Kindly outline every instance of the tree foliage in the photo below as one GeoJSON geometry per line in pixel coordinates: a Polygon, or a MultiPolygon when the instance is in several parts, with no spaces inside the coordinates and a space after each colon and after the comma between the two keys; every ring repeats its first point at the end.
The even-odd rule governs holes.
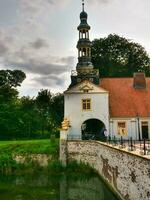
{"type": "Polygon", "coordinates": [[[51,103],[51,101],[52,95],[50,91],[46,89],[47,90],[43,90],[43,89],[39,91],[37,96],[36,99],[37,107],[38,105],[39,109],[44,110],[46,112],[47,111],[48,113],[48,109],[51,103]]]}
{"type": "Polygon", "coordinates": [[[7,86],[7,87],[9,86],[10,88],[20,86],[23,81],[26,77],[25,73],[19,70],[0,70],[0,86],[4,86],[2,87],[7,86]]]}
{"type": "Polygon", "coordinates": [[[136,72],[141,71],[145,72],[148,77],[150,74],[150,59],[145,49],[140,44],[132,42],[132,41],[114,34],[109,34],[108,37],[97,39],[95,39],[92,43],[92,61],[95,67],[99,69],[101,78],[102,77],[128,77],[133,76],[133,73],[136,72]]]}
{"type": "MultiPolygon", "coordinates": [[[[59,134],[59,128],[63,119],[63,94],[53,94],[48,90],[40,90],[36,98],[32,98],[28,96],[26,96],[19,98],[17,97],[11,101],[7,101],[7,95],[3,95],[7,90],[1,90],[3,98],[2,102],[0,98],[0,139],[23,139],[28,138],[26,139],[35,138],[49,138],[51,134],[59,134]]],[[[11,88],[10,92],[14,90],[18,93],[17,88],[11,88]]],[[[11,94],[8,94],[9,99],[11,94]]],[[[6,89],[8,87],[2,86],[6,89]]]]}
{"type": "Polygon", "coordinates": [[[6,102],[16,99],[18,95],[18,91],[17,91],[16,87],[21,85],[21,84],[26,77],[25,73],[19,70],[0,70],[0,101],[2,102],[6,102]]]}
{"type": "Polygon", "coordinates": [[[18,93],[17,89],[13,88],[10,88],[10,87],[6,85],[7,86],[1,86],[0,89],[0,102],[8,102],[12,101],[16,99],[18,95],[18,93]]]}

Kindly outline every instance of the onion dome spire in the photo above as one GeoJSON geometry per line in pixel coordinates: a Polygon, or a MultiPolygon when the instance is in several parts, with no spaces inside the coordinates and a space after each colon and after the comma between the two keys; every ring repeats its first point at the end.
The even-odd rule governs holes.
{"type": "Polygon", "coordinates": [[[80,14],[80,19],[83,20],[87,20],[88,14],[85,12],[84,7],[85,5],[84,0],[82,0],[82,12],[80,14]]]}
{"type": "Polygon", "coordinates": [[[82,10],[80,14],[80,24],[77,28],[79,32],[79,39],[77,44],[78,54],[78,58],[77,71],[83,71],[84,69],[88,70],[89,69],[93,69],[93,66],[91,62],[91,42],[89,38],[89,34],[90,26],[89,26],[87,21],[88,15],[85,11],[84,8],[84,0],[82,0],[82,10]]]}
{"type": "Polygon", "coordinates": [[[82,0],[82,9],[80,15],[80,23],[77,29],[79,32],[79,39],[77,43],[78,55],[78,62],[76,67],[76,71],[72,71],[71,78],[71,83],[69,87],[71,87],[84,80],[88,80],[93,83],[97,85],[99,84],[99,74],[98,70],[94,69],[93,65],[91,61],[91,50],[92,44],[89,37],[90,26],[89,26],[87,21],[88,17],[88,15],[85,11],[85,5],[84,0],[82,0]]]}

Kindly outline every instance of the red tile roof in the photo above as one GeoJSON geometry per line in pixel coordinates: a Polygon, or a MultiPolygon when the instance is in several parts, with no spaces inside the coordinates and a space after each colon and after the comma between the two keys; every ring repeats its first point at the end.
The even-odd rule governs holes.
{"type": "Polygon", "coordinates": [[[133,86],[133,78],[105,78],[101,79],[100,83],[100,87],[104,88],[105,90],[109,91],[109,103],[110,117],[136,117],[138,113],[139,117],[150,117],[150,77],[146,79],[146,83],[147,85],[145,89],[135,89],[133,86]]]}

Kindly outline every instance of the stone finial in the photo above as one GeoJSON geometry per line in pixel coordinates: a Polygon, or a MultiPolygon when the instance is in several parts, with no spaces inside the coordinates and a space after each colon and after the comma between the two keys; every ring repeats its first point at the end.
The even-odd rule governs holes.
{"type": "Polygon", "coordinates": [[[64,120],[61,124],[61,129],[64,130],[68,130],[70,126],[70,121],[66,118],[64,118],[64,120]]]}

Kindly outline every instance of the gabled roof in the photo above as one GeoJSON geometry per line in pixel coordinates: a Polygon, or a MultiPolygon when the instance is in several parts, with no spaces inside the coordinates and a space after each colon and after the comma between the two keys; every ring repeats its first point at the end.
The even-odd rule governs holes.
{"type": "Polygon", "coordinates": [[[146,78],[146,88],[144,89],[135,89],[133,86],[133,78],[102,78],[100,82],[100,87],[104,88],[105,89],[109,92],[109,101],[110,117],[137,117],[137,115],[140,117],[150,117],[150,78],[146,78]]]}
{"type": "Polygon", "coordinates": [[[66,90],[64,93],[66,94],[70,93],[68,94],[75,93],[84,93],[85,90],[88,90],[88,93],[107,93],[109,92],[104,89],[98,86],[87,80],[85,80],[72,87],[66,90]]]}

